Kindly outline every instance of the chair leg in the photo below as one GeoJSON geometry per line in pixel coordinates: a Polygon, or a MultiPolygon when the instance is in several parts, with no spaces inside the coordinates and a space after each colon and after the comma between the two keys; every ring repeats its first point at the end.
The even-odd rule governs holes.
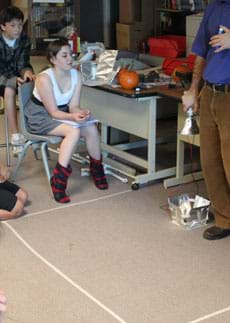
{"type": "Polygon", "coordinates": [[[10,157],[10,146],[9,133],[8,124],[8,120],[7,115],[5,110],[4,112],[4,122],[5,134],[5,138],[6,154],[6,162],[7,166],[10,166],[11,162],[10,157]]]}
{"type": "Polygon", "coordinates": [[[47,148],[48,146],[46,142],[43,142],[41,145],[41,153],[44,166],[45,170],[49,185],[50,187],[50,180],[51,176],[48,160],[48,156],[47,152],[48,150],[47,148]]]}
{"type": "Polygon", "coordinates": [[[38,154],[38,150],[41,149],[36,147],[35,149],[32,144],[33,150],[33,152],[36,160],[37,160],[39,159],[38,154]]]}
{"type": "Polygon", "coordinates": [[[14,170],[11,175],[11,180],[14,182],[17,176],[18,171],[23,160],[26,154],[28,149],[32,143],[30,140],[26,142],[23,148],[23,150],[18,156],[17,163],[14,170]]]}

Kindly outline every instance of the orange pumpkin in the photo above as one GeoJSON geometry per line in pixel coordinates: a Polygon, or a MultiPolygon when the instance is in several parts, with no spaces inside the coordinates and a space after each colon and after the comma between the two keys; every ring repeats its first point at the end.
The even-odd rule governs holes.
{"type": "Polygon", "coordinates": [[[122,67],[119,71],[117,75],[117,80],[120,85],[120,77],[122,74],[123,73],[127,71],[127,68],[126,67],[122,67]]]}
{"type": "Polygon", "coordinates": [[[188,65],[189,64],[182,64],[178,66],[174,69],[174,70],[172,74],[172,79],[176,82],[180,82],[181,80],[179,76],[178,77],[177,72],[183,74],[185,74],[191,72],[191,70],[188,65]]]}
{"type": "Polygon", "coordinates": [[[132,89],[136,87],[138,85],[139,81],[139,76],[136,72],[132,70],[126,70],[128,69],[124,70],[123,70],[119,76],[119,77],[118,81],[122,88],[127,89],[132,89]]]}

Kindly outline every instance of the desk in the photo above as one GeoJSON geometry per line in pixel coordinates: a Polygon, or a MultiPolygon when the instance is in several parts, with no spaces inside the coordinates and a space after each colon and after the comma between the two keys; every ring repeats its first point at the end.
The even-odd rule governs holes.
{"type": "Polygon", "coordinates": [[[156,148],[157,142],[156,135],[157,113],[157,100],[162,97],[167,97],[171,99],[179,101],[181,96],[181,89],[170,90],[165,87],[154,87],[150,89],[142,90],[139,94],[132,90],[123,90],[119,88],[113,88],[109,86],[95,87],[91,87],[83,86],[81,100],[81,106],[89,108],[94,116],[100,120],[101,124],[101,130],[102,150],[105,154],[104,161],[119,169],[121,173],[125,174],[133,179],[132,186],[133,189],[138,189],[140,184],[148,183],[150,181],[168,177],[176,174],[176,167],[171,167],[160,170],[156,170],[156,148]],[[108,141],[108,126],[142,138],[147,144],[147,160],[126,152],[127,148],[137,148],[141,143],[136,143],[116,145],[110,145],[108,141]],[[144,172],[137,175],[134,168],[119,162],[109,156],[114,156],[129,163],[139,166],[144,172]]]}

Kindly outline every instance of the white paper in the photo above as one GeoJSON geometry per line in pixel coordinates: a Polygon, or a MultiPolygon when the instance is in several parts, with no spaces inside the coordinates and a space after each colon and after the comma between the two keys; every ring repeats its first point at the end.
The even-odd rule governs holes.
{"type": "Polygon", "coordinates": [[[64,0],[34,0],[31,2],[36,3],[63,3],[66,1],[64,0]]]}
{"type": "Polygon", "coordinates": [[[77,122],[68,120],[54,119],[54,120],[70,125],[75,128],[79,128],[87,126],[94,123],[98,122],[99,120],[96,119],[91,117],[91,118],[88,119],[82,122],[77,122]]]}

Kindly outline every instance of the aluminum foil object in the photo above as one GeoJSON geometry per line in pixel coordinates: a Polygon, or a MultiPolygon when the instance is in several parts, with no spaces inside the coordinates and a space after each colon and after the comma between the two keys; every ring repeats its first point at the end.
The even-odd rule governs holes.
{"type": "Polygon", "coordinates": [[[81,70],[83,81],[84,84],[90,86],[95,86],[109,84],[114,76],[114,66],[115,64],[118,51],[116,50],[105,50],[99,57],[97,61],[87,61],[81,64],[81,70]]]}
{"type": "Polygon", "coordinates": [[[168,203],[171,214],[171,218],[173,223],[186,229],[192,229],[204,226],[207,224],[210,205],[210,201],[198,195],[195,196],[195,198],[191,198],[188,194],[184,194],[168,198],[168,203]]]}

